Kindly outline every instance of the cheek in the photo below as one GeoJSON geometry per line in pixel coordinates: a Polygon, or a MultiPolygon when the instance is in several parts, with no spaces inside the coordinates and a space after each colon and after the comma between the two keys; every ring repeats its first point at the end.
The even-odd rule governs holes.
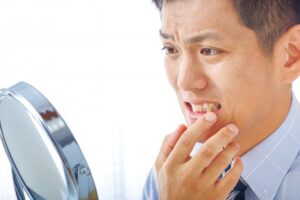
{"type": "Polygon", "coordinates": [[[219,66],[219,67],[210,72],[209,77],[211,80],[212,87],[216,89],[220,95],[222,99],[220,100],[225,100],[228,98],[232,99],[239,96],[241,92],[245,91],[245,86],[246,88],[249,84],[246,79],[247,77],[248,79],[248,75],[245,76],[245,73],[241,70],[229,65],[226,66],[222,65],[224,66],[219,66]]]}
{"type": "Polygon", "coordinates": [[[167,61],[165,61],[165,69],[168,80],[172,87],[175,89],[177,88],[177,83],[178,73],[177,66],[176,68],[175,63],[171,63],[167,61]]]}
{"type": "Polygon", "coordinates": [[[272,81],[268,78],[266,73],[259,73],[260,75],[256,77],[249,73],[240,73],[236,72],[232,73],[225,77],[219,79],[218,85],[218,89],[221,94],[222,101],[223,105],[224,113],[221,124],[224,124],[230,122],[236,123],[243,131],[259,122],[257,121],[264,120],[260,117],[265,115],[261,112],[267,109],[268,105],[268,101],[270,101],[270,97],[273,96],[272,91],[271,85],[272,81]]]}
{"type": "Polygon", "coordinates": [[[253,97],[251,92],[255,91],[252,78],[250,73],[243,69],[232,65],[227,65],[226,67],[224,66],[218,70],[215,70],[214,74],[211,74],[212,83],[218,94],[222,103],[224,113],[224,119],[222,119],[223,123],[230,121],[236,121],[239,116],[244,113],[247,108],[251,103],[253,97]]]}
{"type": "Polygon", "coordinates": [[[223,95],[230,95],[232,99],[232,97],[247,96],[251,93],[259,92],[261,88],[265,87],[269,84],[271,75],[268,69],[269,67],[265,61],[260,58],[252,59],[244,56],[240,56],[231,59],[226,62],[220,63],[220,65],[216,67],[214,71],[210,74],[216,84],[216,87],[219,88],[223,95]],[[226,94],[223,93],[226,92],[226,94]]]}

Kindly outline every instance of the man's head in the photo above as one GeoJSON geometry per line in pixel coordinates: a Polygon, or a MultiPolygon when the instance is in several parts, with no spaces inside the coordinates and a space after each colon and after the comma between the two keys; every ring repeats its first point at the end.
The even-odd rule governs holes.
{"type": "MultiPolygon", "coordinates": [[[[271,52],[274,44],[281,35],[291,27],[295,25],[300,23],[300,0],[236,0],[232,0],[233,5],[238,14],[240,19],[244,25],[251,29],[256,33],[259,40],[261,46],[267,53],[271,52]]],[[[153,0],[157,8],[161,11],[164,1],[177,1],[175,0],[153,0]]]]}
{"type": "Polygon", "coordinates": [[[224,125],[228,123],[234,123],[238,125],[240,132],[238,139],[246,151],[277,128],[284,119],[289,109],[291,92],[291,83],[300,75],[300,32],[299,17],[295,14],[296,10],[293,6],[297,5],[299,10],[299,1],[294,1],[286,4],[278,0],[238,0],[234,1],[228,0],[167,0],[163,3],[157,0],[157,4],[161,11],[162,25],[160,33],[166,54],[165,62],[166,70],[169,80],[177,95],[185,117],[189,126],[207,111],[213,111],[219,116],[215,127],[199,140],[204,141],[224,125]]]}

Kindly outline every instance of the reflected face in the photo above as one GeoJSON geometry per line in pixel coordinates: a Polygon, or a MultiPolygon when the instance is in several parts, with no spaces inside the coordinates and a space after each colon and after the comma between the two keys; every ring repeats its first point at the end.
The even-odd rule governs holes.
{"type": "Polygon", "coordinates": [[[204,141],[224,125],[228,123],[234,123],[238,125],[240,133],[253,132],[257,126],[266,126],[265,122],[267,117],[275,113],[277,108],[281,106],[276,99],[280,96],[279,72],[274,66],[273,60],[271,56],[267,56],[260,48],[255,32],[249,29],[243,25],[238,16],[230,1],[208,0],[187,0],[183,1],[174,0],[165,2],[162,11],[162,22],[161,35],[163,44],[166,54],[165,61],[165,65],[168,78],[178,97],[180,105],[188,125],[192,124],[200,117],[208,111],[214,111],[218,116],[218,120],[216,126],[199,140],[204,141]]]}

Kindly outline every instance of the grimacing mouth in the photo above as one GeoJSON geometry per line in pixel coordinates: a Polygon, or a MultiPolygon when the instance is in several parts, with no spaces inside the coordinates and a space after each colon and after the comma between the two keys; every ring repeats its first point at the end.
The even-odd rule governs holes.
{"type": "Polygon", "coordinates": [[[188,107],[190,111],[197,113],[198,113],[215,112],[221,109],[221,107],[222,107],[220,103],[207,102],[199,104],[194,104],[187,102],[185,102],[186,106],[188,107]]]}

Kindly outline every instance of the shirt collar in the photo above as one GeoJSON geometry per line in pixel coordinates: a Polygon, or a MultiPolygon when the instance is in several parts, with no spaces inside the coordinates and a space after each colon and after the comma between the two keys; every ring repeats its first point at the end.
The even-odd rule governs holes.
{"type": "Polygon", "coordinates": [[[293,94],[292,98],[290,110],[286,118],[277,130],[264,140],[248,152],[241,158],[244,166],[242,177],[259,199],[273,199],[282,181],[296,157],[300,149],[300,124],[295,122],[300,122],[300,110],[299,104],[295,96],[293,94]]]}

